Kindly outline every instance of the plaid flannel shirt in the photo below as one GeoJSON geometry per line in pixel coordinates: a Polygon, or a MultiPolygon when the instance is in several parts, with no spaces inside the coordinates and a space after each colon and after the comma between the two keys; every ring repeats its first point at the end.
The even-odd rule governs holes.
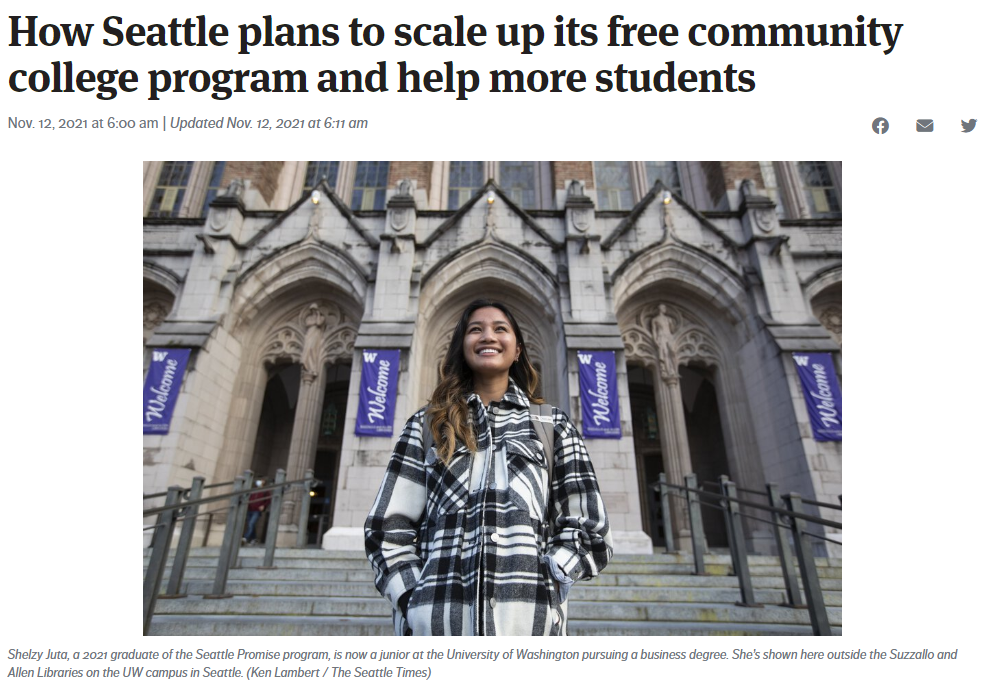
{"type": "Polygon", "coordinates": [[[398,440],[365,528],[366,550],[374,570],[376,587],[393,606],[396,633],[404,635],[565,635],[566,605],[554,589],[553,572],[568,581],[591,578],[604,568],[613,553],[609,525],[590,458],[577,429],[560,409],[552,409],[555,433],[549,497],[549,461],[531,421],[528,398],[512,381],[503,399],[485,408],[476,394],[468,397],[469,413],[475,424],[480,458],[460,443],[447,467],[437,459],[436,447],[423,453],[424,408],[410,418],[398,440]],[[484,466],[482,484],[474,491],[471,482],[473,463],[484,466]],[[399,599],[412,590],[405,613],[400,609],[399,599]],[[493,464],[499,456],[505,458],[505,476],[493,464]],[[557,568],[552,571],[544,561],[548,556],[557,568]],[[551,516],[546,513],[549,499],[553,505],[551,516]]]}

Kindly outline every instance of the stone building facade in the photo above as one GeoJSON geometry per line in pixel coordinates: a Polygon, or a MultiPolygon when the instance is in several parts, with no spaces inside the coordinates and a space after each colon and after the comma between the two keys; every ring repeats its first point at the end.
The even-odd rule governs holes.
{"type": "MultiPolygon", "coordinates": [[[[147,493],[203,475],[209,482],[229,481],[246,469],[269,476],[282,467],[293,480],[313,468],[318,479],[311,539],[327,548],[360,548],[363,523],[379,484],[394,440],[354,435],[363,348],[399,349],[401,358],[394,435],[428,398],[456,318],[470,299],[496,297],[514,310],[542,376],[542,392],[581,425],[577,350],[615,350],[623,437],[588,441],[620,552],[649,552],[662,543],[653,484],[661,472],[677,483],[690,471],[709,483],[725,473],[741,487],[760,491],[767,481],[821,502],[837,504],[841,491],[841,443],[815,441],[791,355],[796,351],[830,352],[841,373],[841,163],[832,162],[284,162],[146,162],[144,169],[144,349],[168,345],[193,349],[168,435],[144,435],[144,485],[147,493]]],[[[771,549],[771,529],[753,520],[746,529],[753,551],[771,549]]],[[[704,522],[710,546],[727,546],[719,515],[708,511],[704,522]]],[[[291,532],[296,518],[288,511],[281,524],[291,532]]]]}

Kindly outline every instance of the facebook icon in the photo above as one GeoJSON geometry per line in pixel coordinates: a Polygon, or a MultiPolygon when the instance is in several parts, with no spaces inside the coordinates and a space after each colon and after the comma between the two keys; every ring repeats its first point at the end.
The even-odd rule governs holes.
{"type": "Polygon", "coordinates": [[[888,123],[886,119],[882,118],[877,118],[873,121],[872,128],[875,133],[880,135],[886,133],[888,130],[888,123]]]}

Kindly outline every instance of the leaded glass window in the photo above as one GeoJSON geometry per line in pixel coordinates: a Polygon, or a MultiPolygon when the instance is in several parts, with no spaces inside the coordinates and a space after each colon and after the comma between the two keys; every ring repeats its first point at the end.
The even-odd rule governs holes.
{"type": "Polygon", "coordinates": [[[483,161],[451,161],[450,165],[448,197],[448,210],[455,210],[465,205],[475,192],[482,188],[484,172],[483,161]]]}
{"type": "Polygon", "coordinates": [[[383,210],[385,206],[385,199],[389,165],[389,161],[359,161],[357,165],[351,205],[353,210],[383,210]]]}
{"type": "Polygon", "coordinates": [[[776,205],[776,212],[779,217],[784,217],[785,211],[781,191],[778,184],[774,163],[770,161],[760,161],[759,164],[761,174],[764,184],[764,188],[768,196],[776,205]]]}
{"type": "Polygon", "coordinates": [[[190,161],[165,161],[162,165],[157,186],[154,192],[148,216],[152,218],[171,218],[177,215],[187,192],[187,188],[194,163],[190,161]]]}
{"type": "Polygon", "coordinates": [[[645,166],[647,185],[649,189],[654,186],[655,182],[660,180],[667,189],[681,196],[682,190],[677,161],[645,161],[645,166]]]}
{"type": "Polygon", "coordinates": [[[607,161],[596,161],[594,165],[594,170],[598,200],[599,210],[630,210],[633,206],[633,198],[631,184],[630,162],[622,161],[617,162],[607,161]]]}
{"type": "Polygon", "coordinates": [[[335,161],[309,161],[307,167],[305,187],[310,188],[314,187],[319,183],[322,178],[326,178],[329,186],[333,189],[336,185],[337,181],[339,166],[339,162],[335,161]]]}
{"type": "Polygon", "coordinates": [[[214,164],[207,190],[206,191],[201,215],[205,218],[208,212],[210,204],[218,194],[220,189],[220,185],[226,165],[225,161],[219,161],[214,164]]]}
{"type": "Polygon", "coordinates": [[[499,178],[500,186],[514,203],[525,209],[537,209],[536,172],[536,162],[518,161],[504,161],[499,163],[499,178]]]}
{"type": "Polygon", "coordinates": [[[816,218],[829,218],[838,217],[840,210],[840,203],[827,161],[819,162],[797,162],[796,164],[803,186],[811,217],[816,218]]]}

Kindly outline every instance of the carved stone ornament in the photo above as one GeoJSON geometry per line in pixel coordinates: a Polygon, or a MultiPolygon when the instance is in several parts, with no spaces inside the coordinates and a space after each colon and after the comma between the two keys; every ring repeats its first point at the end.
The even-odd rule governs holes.
{"type": "Polygon", "coordinates": [[[679,240],[675,232],[675,226],[672,213],[673,203],[665,204],[661,203],[662,213],[662,219],[664,236],[663,241],[663,245],[671,244],[679,240]]]}
{"type": "Polygon", "coordinates": [[[319,200],[313,207],[308,223],[308,230],[305,239],[319,240],[319,234],[322,218],[322,210],[320,202],[319,200]]]}
{"type": "Polygon", "coordinates": [[[307,381],[315,379],[319,374],[322,361],[322,345],[323,333],[326,322],[326,318],[314,302],[304,312],[301,322],[305,328],[304,340],[301,357],[304,379],[311,378],[307,381]]]}
{"type": "Polygon", "coordinates": [[[589,229],[591,224],[593,212],[591,208],[571,208],[570,214],[573,227],[580,233],[586,233],[589,229]]]}
{"type": "Polygon", "coordinates": [[[397,190],[397,195],[403,197],[408,197],[412,196],[412,181],[409,179],[403,179],[398,183],[397,190]]]}
{"type": "Polygon", "coordinates": [[[298,363],[303,349],[303,336],[298,327],[290,326],[284,326],[270,334],[265,343],[265,351],[264,362],[271,364],[286,362],[298,363]]]}
{"type": "Polygon", "coordinates": [[[496,234],[497,226],[494,205],[487,205],[485,216],[485,225],[483,239],[483,243],[493,243],[498,241],[496,234]]]}
{"type": "Polygon", "coordinates": [[[144,330],[151,331],[158,327],[166,318],[171,308],[171,303],[156,299],[144,302],[144,330]]]}
{"type": "Polygon", "coordinates": [[[763,208],[755,211],[754,214],[755,225],[762,231],[766,233],[772,232],[775,227],[776,219],[776,214],[774,209],[768,208],[763,208]]]}
{"type": "Polygon", "coordinates": [[[668,303],[654,306],[648,305],[641,309],[632,325],[623,334],[626,359],[649,365],[657,365],[660,376],[667,383],[677,383],[679,366],[694,362],[702,362],[708,365],[716,365],[719,361],[719,354],[711,337],[706,330],[683,310],[677,309],[668,303]]]}
{"type": "Polygon", "coordinates": [[[411,216],[411,208],[391,208],[388,214],[390,226],[394,231],[399,232],[406,228],[411,216]]]}
{"type": "Polygon", "coordinates": [[[333,303],[322,300],[299,307],[285,314],[266,338],[263,362],[269,364],[290,362],[302,364],[304,380],[313,381],[319,374],[323,364],[351,357],[357,332],[356,324],[342,314],[341,310],[333,303]]]}
{"type": "Polygon", "coordinates": [[[716,364],[718,357],[711,340],[704,332],[698,329],[689,329],[680,338],[678,350],[679,363],[699,362],[712,366],[716,364]]]}
{"type": "Polygon", "coordinates": [[[215,232],[221,232],[230,222],[232,215],[232,208],[228,207],[221,208],[215,207],[210,207],[208,213],[208,223],[210,228],[215,232]]]}
{"type": "Polygon", "coordinates": [[[584,184],[579,180],[571,180],[568,186],[567,194],[568,198],[584,198],[586,197],[584,184]]]}
{"type": "Polygon", "coordinates": [[[233,179],[229,184],[224,194],[224,197],[240,199],[242,198],[244,190],[244,182],[240,179],[233,179]]]}
{"type": "Polygon", "coordinates": [[[831,335],[838,345],[842,345],[842,309],[840,305],[827,305],[819,314],[818,319],[831,335]]]}

